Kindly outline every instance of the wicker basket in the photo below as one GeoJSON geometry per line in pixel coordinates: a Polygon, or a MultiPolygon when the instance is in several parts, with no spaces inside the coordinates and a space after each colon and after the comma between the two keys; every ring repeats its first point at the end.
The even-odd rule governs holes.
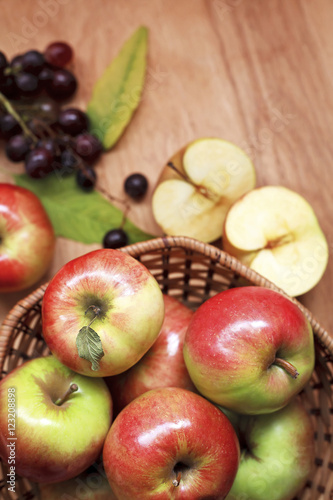
{"type": "MultiPolygon", "coordinates": [[[[227,254],[213,246],[186,237],[164,237],[125,247],[123,251],[138,259],[148,268],[158,281],[164,293],[174,296],[193,309],[197,308],[206,299],[227,288],[250,285],[264,286],[282,292],[277,287],[227,254]]],[[[312,419],[315,431],[315,441],[316,451],[314,473],[297,499],[302,500],[333,500],[333,339],[318,322],[309,311],[296,300],[292,299],[308,317],[314,331],[316,342],[316,367],[311,380],[300,396],[312,419]]],[[[47,285],[44,285],[17,304],[10,312],[4,322],[0,331],[0,379],[14,368],[31,358],[45,355],[49,352],[43,340],[41,328],[41,302],[47,285]]],[[[6,481],[6,465],[0,462],[0,500],[31,500],[39,498],[37,486],[22,478],[17,478],[16,491],[14,495],[8,492],[6,481]]]]}

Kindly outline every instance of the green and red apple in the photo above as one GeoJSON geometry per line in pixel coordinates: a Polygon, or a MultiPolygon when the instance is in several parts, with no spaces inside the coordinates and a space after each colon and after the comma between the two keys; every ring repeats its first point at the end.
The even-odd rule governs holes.
{"type": "Polygon", "coordinates": [[[27,478],[34,482],[55,482],[62,481],[75,477],[90,466],[100,454],[112,420],[112,400],[104,380],[83,376],[72,371],[52,356],[30,360],[12,371],[0,382],[0,458],[10,465],[11,457],[15,459],[15,472],[19,475],[27,478]]]}
{"type": "Polygon", "coordinates": [[[232,486],[239,464],[239,443],[235,432],[230,422],[218,408],[197,394],[180,388],[162,388],[146,392],[127,405],[118,415],[112,425],[106,439],[103,452],[103,460],[106,473],[112,489],[117,497],[122,500],[164,500],[168,499],[197,500],[206,498],[217,499],[224,499],[232,486]]]}
{"type": "Polygon", "coordinates": [[[48,269],[52,261],[55,244],[55,234],[49,218],[37,196],[25,188],[5,183],[0,183],[0,292],[7,292],[20,291],[33,285],[41,279],[48,269]]]}
{"type": "Polygon", "coordinates": [[[99,377],[115,375],[130,368],[147,352],[158,336],[164,317],[164,307],[163,296],[158,283],[145,266],[132,257],[118,250],[102,249],[88,253],[65,264],[51,280],[45,292],[42,305],[43,333],[46,342],[52,353],[64,364],[73,370],[84,375],[99,377]]]}
{"type": "Polygon", "coordinates": [[[184,359],[191,378],[199,392],[205,397],[221,406],[239,413],[252,414],[274,412],[286,405],[293,397],[301,391],[310,378],[313,371],[315,358],[313,332],[309,322],[298,306],[282,294],[263,287],[247,286],[222,291],[202,304],[194,314],[187,330],[184,345],[184,359]]]}
{"type": "Polygon", "coordinates": [[[192,237],[205,242],[211,242],[221,237],[225,216],[232,203],[247,192],[255,187],[256,178],[254,167],[250,159],[242,149],[227,141],[217,138],[201,138],[190,143],[173,156],[164,169],[154,192],[152,200],[152,208],[154,217],[159,225],[167,235],[178,235],[192,237]]]}
{"type": "Polygon", "coordinates": [[[292,500],[304,487],[313,469],[315,460],[314,432],[311,420],[300,401],[294,400],[284,408],[268,415],[244,416],[239,417],[237,430],[240,437],[241,451],[241,460],[237,474],[227,500],[292,500]]]}
{"type": "Polygon", "coordinates": [[[312,208],[306,200],[296,192],[281,186],[265,186],[253,190],[245,195],[233,204],[225,218],[223,237],[223,249],[272,282],[291,296],[297,296],[305,293],[314,287],[320,280],[326,268],[329,254],[327,241],[319,225],[318,220],[312,208]]]}
{"type": "Polygon", "coordinates": [[[113,377],[107,377],[105,380],[111,392],[114,406],[114,414],[116,414],[134,399],[148,390],[164,387],[179,387],[190,390],[196,390],[185,366],[183,355],[183,347],[185,335],[187,328],[193,313],[190,309],[176,299],[168,295],[163,295],[164,301],[165,314],[163,324],[159,335],[154,343],[147,353],[131,368],[127,371],[113,377]]]}

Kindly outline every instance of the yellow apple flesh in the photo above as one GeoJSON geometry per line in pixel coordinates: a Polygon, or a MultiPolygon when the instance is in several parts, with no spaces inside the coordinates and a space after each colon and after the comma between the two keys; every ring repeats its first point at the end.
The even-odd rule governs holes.
{"type": "Polygon", "coordinates": [[[162,173],[152,199],[152,207],[154,216],[157,222],[167,235],[178,235],[192,237],[205,242],[211,242],[222,236],[224,219],[229,208],[236,199],[255,187],[255,171],[252,163],[248,156],[239,148],[232,143],[216,138],[205,138],[194,141],[177,153],[168,163],[174,165],[175,169],[167,165],[162,173]]]}
{"type": "Polygon", "coordinates": [[[266,186],[252,190],[232,205],[225,220],[223,239],[223,249],[275,284],[291,296],[298,296],[308,291],[318,283],[326,269],[328,258],[328,245],[313,209],[305,199],[297,193],[282,186],[266,186]]]}

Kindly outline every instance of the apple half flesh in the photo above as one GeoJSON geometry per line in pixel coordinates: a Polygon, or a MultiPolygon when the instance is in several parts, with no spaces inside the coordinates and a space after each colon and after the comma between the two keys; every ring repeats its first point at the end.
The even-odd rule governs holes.
{"type": "Polygon", "coordinates": [[[221,237],[226,213],[234,201],[255,187],[256,178],[254,167],[250,159],[242,149],[227,141],[217,138],[203,138],[192,142],[173,156],[164,169],[154,192],[152,202],[152,209],[156,221],[167,235],[178,235],[192,237],[205,242],[211,242],[221,237]]]}
{"type": "Polygon", "coordinates": [[[253,190],[234,203],[230,209],[225,219],[223,239],[223,249],[272,282],[291,296],[298,296],[305,293],[314,287],[320,280],[326,268],[328,260],[328,244],[312,208],[306,200],[296,192],[281,186],[265,186],[253,190]]]}

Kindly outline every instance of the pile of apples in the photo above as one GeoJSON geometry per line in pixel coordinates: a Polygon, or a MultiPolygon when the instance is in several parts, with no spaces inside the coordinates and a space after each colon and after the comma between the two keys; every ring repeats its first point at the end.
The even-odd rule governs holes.
{"type": "Polygon", "coordinates": [[[250,286],[226,290],[209,299],[193,312],[172,297],[163,295],[157,281],[142,263],[119,250],[101,249],[86,254],[69,262],[58,271],[46,289],[42,306],[43,337],[53,355],[28,361],[11,372],[0,383],[0,455],[9,470],[40,484],[43,499],[79,499],[158,500],[171,499],[194,500],[289,500],[303,488],[314,464],[314,434],[309,417],[297,397],[311,377],[315,361],[313,333],[309,322],[297,306],[283,295],[268,289],[250,286]],[[17,402],[13,434],[8,431],[8,395],[14,393],[17,402]],[[16,454],[11,465],[10,445],[16,454]]]}
{"type": "Polygon", "coordinates": [[[327,266],[329,252],[327,241],[320,227],[316,216],[310,204],[299,194],[283,186],[265,186],[256,188],[256,174],[252,161],[242,149],[227,141],[217,138],[202,138],[189,143],[172,157],[163,170],[153,195],[152,208],[155,219],[166,234],[192,237],[205,242],[213,242],[221,237],[224,250],[275,284],[290,296],[298,296],[307,292],[319,282],[327,266]]]}

